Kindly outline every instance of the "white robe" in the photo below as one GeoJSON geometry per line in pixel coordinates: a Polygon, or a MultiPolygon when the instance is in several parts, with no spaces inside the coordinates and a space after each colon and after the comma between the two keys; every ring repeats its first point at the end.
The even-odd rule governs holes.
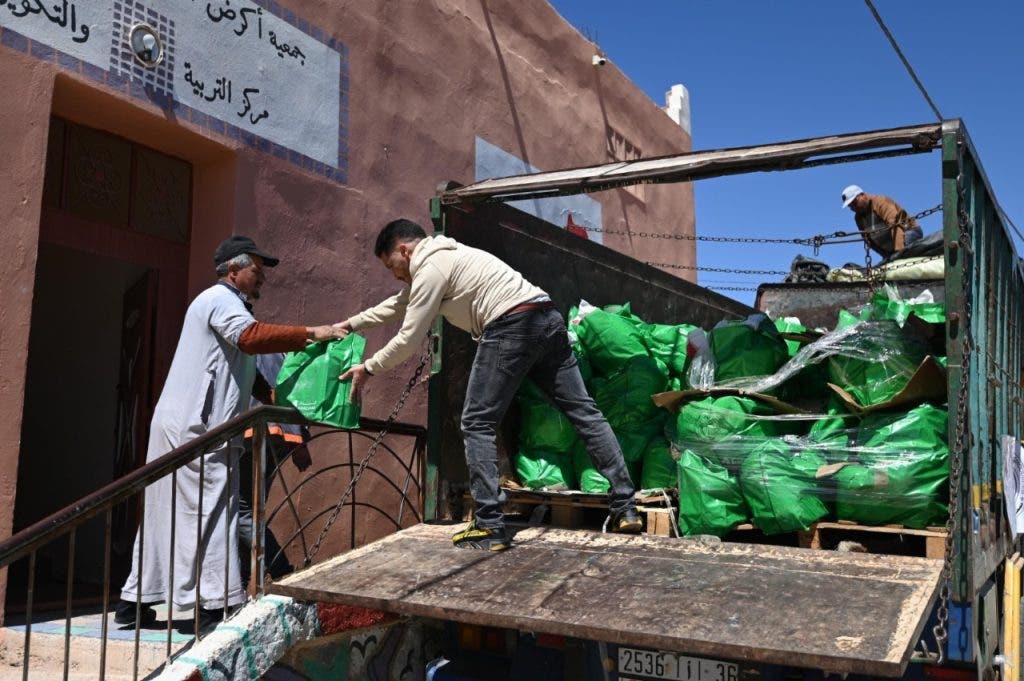
{"type": "MultiPolygon", "coordinates": [[[[137,600],[141,581],[141,603],[171,602],[180,609],[192,608],[196,601],[196,558],[200,556],[199,606],[209,609],[225,607],[225,577],[227,581],[227,606],[243,603],[247,598],[239,571],[237,539],[239,444],[232,443],[203,455],[202,538],[197,545],[199,507],[200,457],[177,471],[176,483],[169,474],[146,489],[142,556],[140,561],[138,533],[134,544],[132,569],[120,596],[129,601],[137,600]],[[173,553],[173,585],[170,572],[172,552],[171,531],[172,490],[176,490],[173,553]]],[[[188,307],[180,339],[161,395],[154,411],[147,453],[149,463],[239,414],[249,404],[255,373],[255,358],[236,347],[241,333],[255,321],[236,291],[219,283],[202,292],[188,307]]]]}

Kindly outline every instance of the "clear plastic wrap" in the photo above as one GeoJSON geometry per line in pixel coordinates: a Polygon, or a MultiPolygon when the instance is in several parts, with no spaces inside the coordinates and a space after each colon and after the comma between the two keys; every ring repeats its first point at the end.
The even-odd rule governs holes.
{"type": "Polygon", "coordinates": [[[889,400],[905,388],[929,350],[927,344],[910,329],[900,328],[897,322],[889,320],[871,321],[854,320],[848,325],[826,334],[803,347],[773,375],[738,378],[714,386],[770,395],[811,367],[822,367],[827,381],[841,387],[852,395],[861,406],[871,406],[889,400]]]}
{"type": "Polygon", "coordinates": [[[905,412],[887,412],[859,416],[843,413],[837,408],[821,414],[773,414],[765,407],[755,409],[738,398],[718,397],[685,404],[678,413],[670,437],[679,476],[679,526],[684,533],[725,534],[742,522],[751,522],[767,534],[807,529],[813,522],[830,518],[872,525],[898,523],[915,529],[942,523],[944,517],[949,472],[946,409],[923,403],[905,412]],[[734,501],[738,493],[744,504],[734,501]]]}
{"type": "MultiPolygon", "coordinates": [[[[943,369],[924,360],[931,348],[928,335],[910,316],[931,325],[945,320],[944,308],[927,293],[902,301],[891,286],[877,292],[867,304],[854,312],[840,311],[836,331],[807,331],[795,317],[772,322],[762,315],[723,323],[708,331],[685,325],[649,324],[630,312],[628,304],[599,309],[583,301],[570,314],[569,335],[589,389],[614,430],[635,483],[642,489],[677,487],[679,527],[684,534],[723,534],[748,521],[768,534],[796,531],[828,518],[870,525],[898,523],[915,529],[944,522],[949,468],[945,409],[927,402],[941,403],[945,394],[943,369]],[[673,396],[672,411],[654,407],[650,395],[679,386],[704,391],[673,396]],[[922,366],[933,368],[932,392],[921,389],[922,366]]],[[[534,484],[577,485],[585,492],[606,492],[609,484],[596,470],[565,419],[549,404],[526,404],[534,396],[523,394],[522,470],[534,484]]]]}

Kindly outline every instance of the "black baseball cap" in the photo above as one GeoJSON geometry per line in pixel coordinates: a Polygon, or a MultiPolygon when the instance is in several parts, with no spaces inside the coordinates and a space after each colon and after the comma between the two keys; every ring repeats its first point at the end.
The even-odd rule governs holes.
{"type": "Polygon", "coordinates": [[[259,249],[250,237],[239,235],[234,235],[223,241],[217,248],[214,255],[214,264],[219,265],[243,254],[259,256],[266,267],[274,267],[279,263],[279,259],[259,249]]]}

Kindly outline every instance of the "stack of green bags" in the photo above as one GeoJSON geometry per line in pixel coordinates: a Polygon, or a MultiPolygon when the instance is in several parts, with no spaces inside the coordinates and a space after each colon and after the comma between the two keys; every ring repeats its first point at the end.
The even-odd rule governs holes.
{"type": "MultiPolygon", "coordinates": [[[[915,529],[941,522],[945,514],[949,471],[945,408],[926,403],[866,416],[848,413],[842,402],[833,397],[822,414],[791,422],[777,415],[766,405],[748,397],[698,398],[682,406],[673,425],[672,446],[678,453],[679,523],[682,534],[723,534],[748,521],[767,534],[796,531],[831,516],[868,525],[898,523],[915,529]]],[[[811,356],[813,362],[782,373],[780,396],[823,397],[826,379],[844,388],[863,408],[886,402],[904,389],[927,352],[917,338],[903,329],[911,313],[930,324],[945,321],[944,306],[928,301],[901,301],[890,291],[879,291],[860,315],[842,311],[832,346],[828,335],[821,345],[827,351],[811,356]]],[[[749,319],[740,330],[737,323],[725,334],[709,333],[714,352],[716,384],[748,374],[763,376],[779,346],[767,343],[757,350],[743,344],[757,332],[771,334],[749,319]],[[730,361],[719,348],[728,343],[741,358],[730,361]]],[[[778,332],[802,333],[807,330],[794,319],[776,321],[778,332]]],[[[790,340],[780,344],[791,360],[808,341],[790,340]]]]}
{"type": "MultiPolygon", "coordinates": [[[[722,535],[749,521],[766,534],[793,532],[831,516],[870,525],[896,523],[918,528],[941,522],[945,513],[949,471],[945,407],[925,403],[865,416],[852,412],[826,388],[829,381],[841,387],[864,408],[888,401],[905,387],[928,351],[905,326],[911,314],[930,324],[945,321],[944,306],[929,300],[904,301],[883,289],[857,314],[841,311],[836,329],[804,354],[808,339],[784,339],[779,333],[806,333],[795,318],[772,322],[762,315],[718,324],[706,333],[688,325],[648,324],[632,313],[628,305],[570,312],[570,338],[589,391],[611,425],[621,445],[631,477],[641,489],[679,488],[678,524],[683,535],[706,534],[722,535]],[[673,415],[654,406],[650,396],[660,392],[687,388],[697,356],[716,387],[742,386],[745,379],[767,379],[769,395],[818,400],[821,412],[794,417],[777,414],[770,401],[754,396],[718,393],[692,397],[673,415]]],[[[521,431],[516,469],[526,486],[608,492],[609,482],[596,470],[570,422],[529,383],[520,392],[521,431]]]]}
{"type": "MultiPolygon", "coordinates": [[[[664,430],[668,414],[654,405],[650,396],[681,386],[686,360],[686,338],[693,325],[648,324],[633,314],[627,304],[587,310],[582,316],[576,307],[569,314],[570,340],[588,390],[615,432],[634,483],[644,489],[676,487],[676,471],[664,430]]],[[[578,489],[592,493],[606,493],[611,485],[594,467],[584,445],[563,415],[533,387],[524,384],[518,396],[521,417],[520,446],[515,458],[515,467],[521,483],[530,488],[578,489]],[[539,438],[537,433],[564,433],[562,438],[539,438]]]]}

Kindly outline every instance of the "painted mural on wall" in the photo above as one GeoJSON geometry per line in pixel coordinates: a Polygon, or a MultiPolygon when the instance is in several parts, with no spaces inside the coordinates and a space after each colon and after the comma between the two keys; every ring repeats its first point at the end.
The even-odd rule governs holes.
{"type": "Polygon", "coordinates": [[[347,173],[348,68],[346,47],[272,0],[0,0],[0,24],[3,44],[152,101],[206,128],[344,183],[347,173]]]}
{"type": "MultiPolygon", "coordinates": [[[[599,231],[588,231],[602,228],[602,205],[596,200],[584,195],[521,200],[508,202],[511,206],[598,243],[603,243],[603,234],[599,231]]],[[[481,181],[487,179],[539,172],[538,168],[478,136],[475,139],[475,181],[481,181]]]]}
{"type": "Polygon", "coordinates": [[[427,661],[439,655],[438,633],[426,627],[419,620],[406,620],[319,638],[295,646],[261,677],[267,681],[415,681],[423,679],[427,661]]]}

